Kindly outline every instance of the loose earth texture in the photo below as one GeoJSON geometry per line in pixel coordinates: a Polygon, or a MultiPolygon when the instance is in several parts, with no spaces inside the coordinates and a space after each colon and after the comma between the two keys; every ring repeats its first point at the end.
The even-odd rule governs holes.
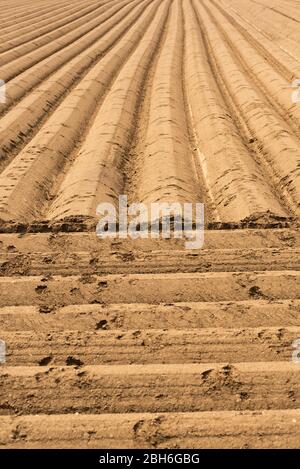
{"type": "Polygon", "coordinates": [[[296,0],[53,0],[0,0],[0,79],[5,83],[0,104],[0,339],[6,343],[6,362],[0,364],[0,448],[291,448],[300,446],[300,356],[292,345],[300,336],[300,95],[293,84],[300,78],[300,2],[296,0]],[[181,239],[98,239],[96,235],[96,208],[101,201],[117,205],[120,194],[127,194],[129,203],[178,202],[205,203],[205,237],[203,249],[188,250],[181,239]]]}

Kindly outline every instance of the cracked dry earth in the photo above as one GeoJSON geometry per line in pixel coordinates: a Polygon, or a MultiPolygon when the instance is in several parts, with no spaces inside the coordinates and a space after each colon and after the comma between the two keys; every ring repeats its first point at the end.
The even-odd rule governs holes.
{"type": "Polygon", "coordinates": [[[296,0],[67,0],[49,2],[45,0],[0,0],[0,79],[6,82],[6,102],[0,105],[0,339],[7,344],[6,362],[0,365],[0,448],[287,448],[300,446],[300,364],[292,362],[292,343],[300,337],[299,207],[300,197],[300,103],[292,103],[292,81],[300,77],[300,3],[296,0]],[[95,233],[95,210],[99,202],[117,203],[119,194],[128,194],[129,201],[204,202],[206,226],[204,248],[187,251],[182,240],[98,240],[95,233]]]}

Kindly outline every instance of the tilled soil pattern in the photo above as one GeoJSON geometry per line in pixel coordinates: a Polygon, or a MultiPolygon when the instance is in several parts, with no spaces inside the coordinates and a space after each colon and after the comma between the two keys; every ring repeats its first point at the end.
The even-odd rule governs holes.
{"type": "Polygon", "coordinates": [[[300,446],[300,364],[293,343],[300,338],[300,103],[295,100],[294,80],[300,79],[300,3],[296,0],[59,0],[0,0],[0,80],[5,81],[5,98],[0,101],[0,339],[6,343],[6,362],[0,364],[0,448],[287,448],[300,446]],[[117,207],[120,194],[127,194],[129,202],[203,202],[205,206],[205,237],[203,249],[188,250],[181,239],[99,240],[96,235],[96,206],[109,201],[117,207]]]}

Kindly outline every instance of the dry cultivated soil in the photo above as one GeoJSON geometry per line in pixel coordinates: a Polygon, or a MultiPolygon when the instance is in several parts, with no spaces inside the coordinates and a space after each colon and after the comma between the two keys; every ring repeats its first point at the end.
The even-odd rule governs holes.
{"type": "Polygon", "coordinates": [[[293,86],[300,77],[300,0],[43,0],[0,0],[0,80],[4,80],[0,110],[0,339],[6,342],[6,362],[0,365],[0,448],[287,448],[300,446],[300,363],[292,359],[294,341],[300,338],[300,95],[293,86]],[[118,195],[127,194],[129,202],[203,202],[205,206],[205,239],[203,249],[188,250],[181,239],[99,240],[96,235],[96,206],[103,201],[118,205],[118,195]]]}

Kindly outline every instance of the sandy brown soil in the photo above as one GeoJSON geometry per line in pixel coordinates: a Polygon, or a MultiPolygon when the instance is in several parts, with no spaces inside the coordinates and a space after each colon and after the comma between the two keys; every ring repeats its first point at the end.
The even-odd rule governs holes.
{"type": "Polygon", "coordinates": [[[292,363],[293,341],[300,338],[300,103],[292,103],[292,81],[300,77],[300,12],[297,0],[60,0],[13,0],[9,3],[0,0],[0,79],[6,82],[6,103],[0,103],[0,337],[7,345],[6,363],[0,364],[0,448],[185,448],[287,448],[300,446],[300,364],[292,363]],[[205,202],[205,243],[201,250],[186,250],[182,240],[98,240],[95,231],[97,205],[102,201],[117,204],[119,194],[126,194],[130,202],[205,202]]]}

